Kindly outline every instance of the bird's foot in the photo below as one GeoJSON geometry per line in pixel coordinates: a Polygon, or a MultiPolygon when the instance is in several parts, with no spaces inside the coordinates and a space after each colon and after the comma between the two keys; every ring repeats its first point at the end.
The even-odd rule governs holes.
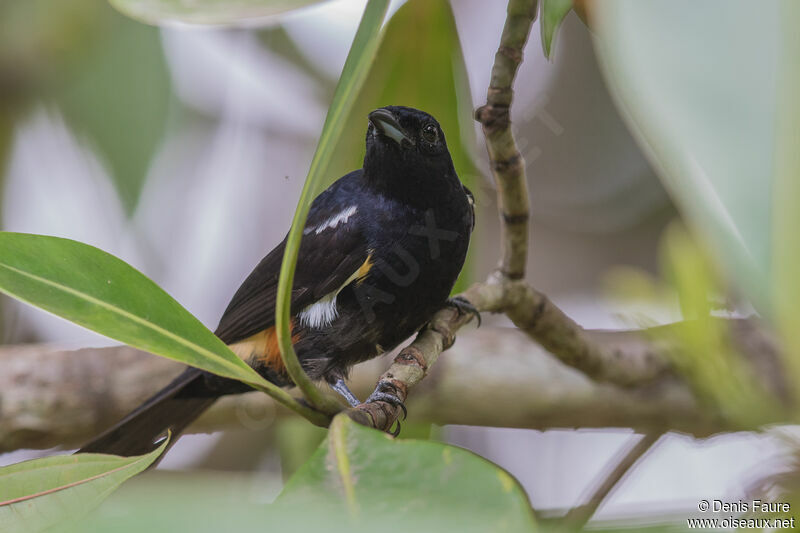
{"type": "Polygon", "coordinates": [[[337,392],[348,402],[351,407],[355,407],[361,403],[357,398],[350,390],[347,386],[342,378],[340,378],[330,386],[337,392]]]}
{"type": "MultiPolygon", "coordinates": [[[[369,403],[381,401],[400,408],[403,414],[403,420],[407,419],[407,409],[404,403],[394,391],[387,391],[390,387],[385,387],[383,383],[379,383],[377,387],[364,403],[369,403]]],[[[396,437],[400,432],[401,426],[400,421],[398,418],[395,431],[391,434],[396,437]]]]}
{"type": "Polygon", "coordinates": [[[474,305],[465,298],[461,296],[457,296],[450,298],[446,301],[446,305],[453,307],[461,314],[469,314],[474,316],[477,320],[477,327],[480,327],[482,321],[480,312],[478,310],[474,305]]]}

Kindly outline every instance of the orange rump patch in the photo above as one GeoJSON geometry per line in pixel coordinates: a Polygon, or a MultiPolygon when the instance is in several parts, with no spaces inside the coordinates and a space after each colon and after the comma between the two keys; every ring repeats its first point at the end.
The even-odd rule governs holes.
{"type": "MultiPolygon", "coordinates": [[[[230,349],[246,362],[252,366],[264,366],[277,373],[282,374],[286,374],[286,370],[281,357],[275,328],[274,326],[236,343],[229,345],[230,349]]],[[[290,323],[290,331],[292,331],[292,343],[295,344],[300,338],[299,334],[294,334],[294,318],[290,323]]]]}

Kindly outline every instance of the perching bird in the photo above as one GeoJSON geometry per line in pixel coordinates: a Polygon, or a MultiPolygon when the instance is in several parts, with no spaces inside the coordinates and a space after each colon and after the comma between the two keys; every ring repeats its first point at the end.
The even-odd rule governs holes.
{"type": "MultiPolygon", "coordinates": [[[[448,299],[465,259],[474,220],[472,196],[457,176],[440,125],[430,114],[408,107],[390,106],[370,112],[363,168],[347,174],[321,193],[313,202],[305,226],[296,267],[291,306],[292,341],[301,364],[312,380],[324,379],[352,405],[360,403],[344,384],[351,366],[389,351],[423,327],[439,309],[449,303],[464,311],[474,311],[465,301],[448,299]]],[[[130,455],[144,454],[152,449],[155,440],[169,428],[174,438],[220,396],[251,390],[245,385],[191,367],[116,425],[78,451],[130,455]]],[[[282,386],[291,385],[278,348],[274,326],[277,283],[286,239],[260,262],[234,295],[214,333],[267,380],[282,386]]],[[[368,399],[400,403],[398,398],[378,390],[368,399]]]]}

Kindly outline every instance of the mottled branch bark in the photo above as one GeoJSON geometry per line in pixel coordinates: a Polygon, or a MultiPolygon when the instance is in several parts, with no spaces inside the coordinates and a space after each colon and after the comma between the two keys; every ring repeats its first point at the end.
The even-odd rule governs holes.
{"type": "MultiPolygon", "coordinates": [[[[599,383],[566,366],[515,328],[487,328],[465,331],[447,355],[433,367],[429,354],[439,352],[453,338],[440,325],[422,332],[417,352],[406,350],[383,376],[417,388],[407,401],[410,419],[441,424],[461,424],[539,429],[586,427],[630,427],[640,432],[660,432],[674,430],[701,437],[738,428],[705,406],[699,405],[684,381],[666,373],[646,384],[625,388],[599,383]]],[[[171,380],[183,367],[177,363],[127,347],[118,347],[65,351],[42,345],[0,348],[0,388],[3,392],[0,407],[0,453],[20,448],[77,447],[118,420],[171,380]]],[[[292,415],[259,391],[221,399],[189,429],[193,432],[207,432],[236,427],[266,428],[279,416],[292,415]]],[[[647,340],[633,332],[587,331],[586,335],[594,342],[621,352],[632,361],[650,349],[647,340]]],[[[362,398],[371,391],[386,364],[384,358],[356,366],[352,379],[353,390],[362,398]]],[[[371,425],[386,427],[397,416],[370,408],[361,413],[371,425]]],[[[449,309],[437,317],[443,322],[455,318],[449,309]]]]}
{"type": "Polygon", "coordinates": [[[492,70],[490,85],[487,92],[487,103],[476,110],[475,117],[482,125],[490,160],[490,164],[497,187],[498,206],[501,219],[501,256],[498,268],[504,277],[513,280],[524,278],[527,256],[529,217],[529,202],[524,160],[518,149],[511,130],[510,109],[513,98],[513,84],[536,13],[537,0],[511,0],[508,4],[506,20],[492,70]]]}
{"type": "Polygon", "coordinates": [[[638,353],[633,353],[606,347],[587,336],[584,330],[543,294],[524,283],[514,283],[510,288],[506,313],[516,326],[566,364],[583,372],[593,379],[622,386],[633,386],[650,381],[669,369],[668,359],[651,348],[646,349],[638,353]]]}
{"type": "MultiPolygon", "coordinates": [[[[428,370],[436,361],[441,352],[451,347],[455,340],[455,332],[473,317],[463,314],[454,308],[445,308],[438,312],[422,332],[418,334],[414,342],[400,351],[387,371],[382,374],[378,382],[378,389],[392,393],[405,403],[408,395],[408,389],[418,384],[425,376],[428,370]]],[[[400,415],[401,407],[385,402],[369,402],[348,410],[348,415],[359,423],[388,431],[400,415]]]]}

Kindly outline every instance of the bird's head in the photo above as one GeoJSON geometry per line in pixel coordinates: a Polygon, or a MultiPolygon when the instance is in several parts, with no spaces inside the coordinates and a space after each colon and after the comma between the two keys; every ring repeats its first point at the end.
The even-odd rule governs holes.
{"type": "Polygon", "coordinates": [[[366,149],[364,168],[366,172],[383,180],[417,181],[420,186],[422,181],[437,180],[447,177],[455,177],[455,173],[442,129],[436,119],[427,113],[413,108],[400,106],[387,106],[373,111],[368,115],[369,121],[366,138],[366,149]]]}

